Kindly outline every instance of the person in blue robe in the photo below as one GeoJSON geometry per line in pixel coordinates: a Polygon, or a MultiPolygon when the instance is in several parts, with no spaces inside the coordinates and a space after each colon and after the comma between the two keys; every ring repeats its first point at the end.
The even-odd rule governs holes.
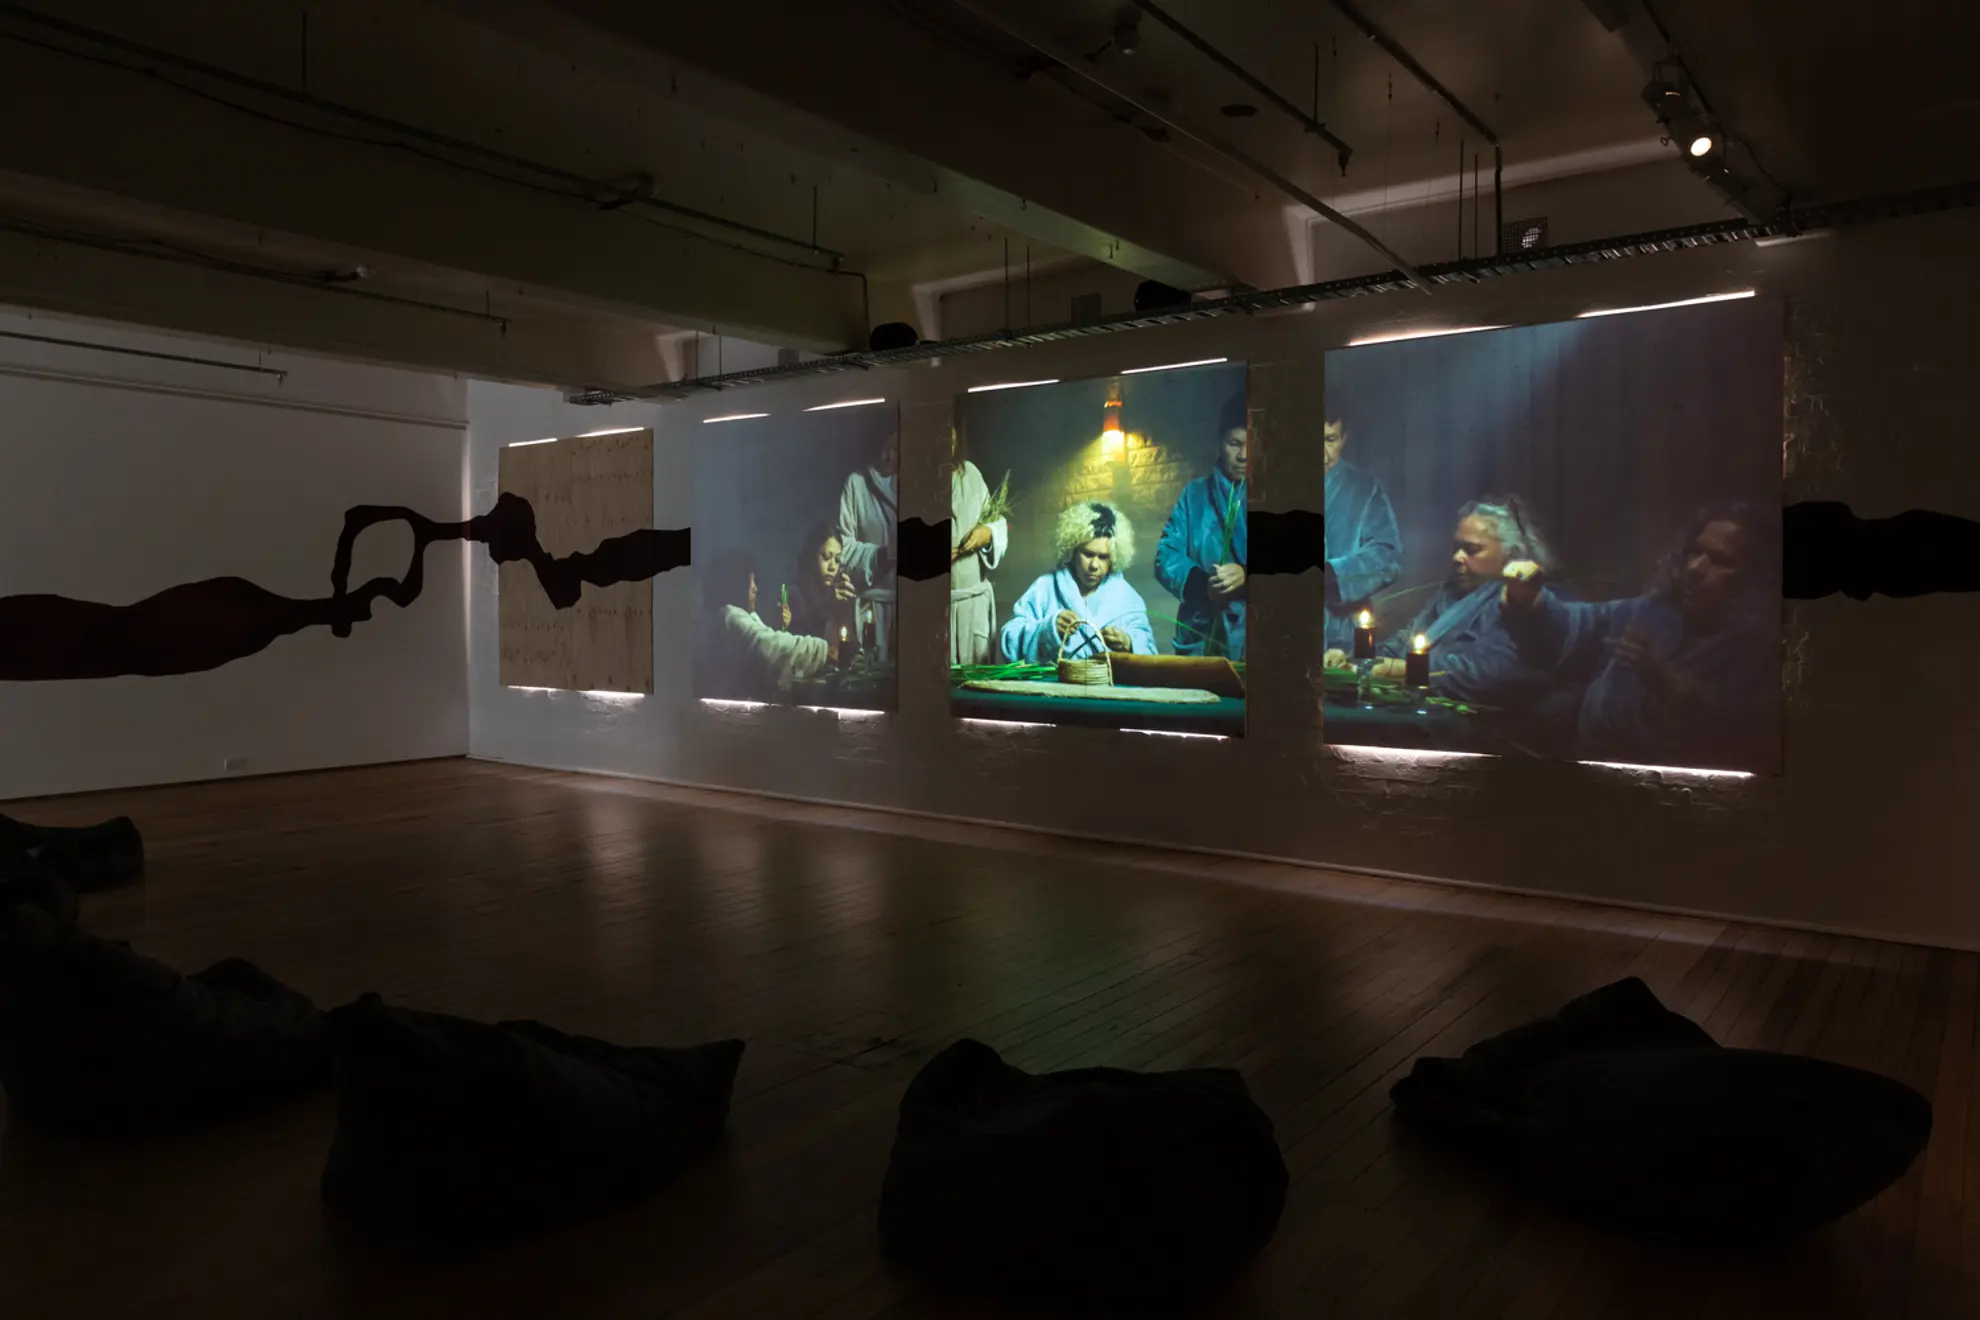
{"type": "Polygon", "coordinates": [[[1109,651],[1152,655],[1158,651],[1144,600],[1122,576],[1134,559],[1134,532],[1126,516],[1108,504],[1095,502],[1074,504],[1062,513],[1054,533],[1059,567],[1037,579],[1015,603],[1013,616],[1000,631],[1000,649],[1005,661],[1049,664],[1061,659],[1093,658],[1109,651]]]}
{"type": "Polygon", "coordinates": [[[1325,591],[1324,644],[1328,650],[1351,648],[1355,616],[1377,592],[1397,581],[1402,569],[1401,538],[1392,504],[1379,480],[1341,458],[1348,438],[1345,422],[1334,418],[1324,424],[1325,495],[1324,506],[1325,591]]]}
{"type": "Polygon", "coordinates": [[[1154,548],[1154,578],[1176,601],[1176,655],[1221,655],[1243,660],[1243,615],[1245,608],[1245,479],[1252,434],[1241,393],[1227,403],[1218,424],[1218,460],[1211,470],[1183,488],[1154,548]]]}
{"type": "Polygon", "coordinates": [[[1530,565],[1512,564],[1502,591],[1502,618],[1523,659],[1537,666],[1590,676],[1576,722],[1573,748],[1577,757],[1641,764],[1771,771],[1778,764],[1780,729],[1778,514],[1736,502],[1711,508],[1692,521],[1649,592],[1624,600],[1570,603],[1542,583],[1530,565]]]}
{"type": "MultiPolygon", "coordinates": [[[[1406,627],[1385,637],[1377,646],[1376,676],[1401,680],[1405,675],[1405,656],[1417,635],[1427,638],[1431,647],[1431,691],[1443,697],[1505,709],[1523,708],[1548,693],[1556,685],[1553,672],[1525,663],[1501,621],[1498,596],[1506,564],[1517,561],[1534,562],[1551,571],[1556,562],[1530,511],[1516,494],[1470,501],[1460,509],[1454,529],[1450,577],[1424,605],[1406,627]]],[[[1345,653],[1333,650],[1325,658],[1329,668],[1349,663],[1345,653]]]]}
{"type": "Polygon", "coordinates": [[[1246,484],[1249,432],[1245,398],[1239,394],[1228,401],[1219,420],[1217,458],[1212,471],[1184,486],[1157,544],[1154,571],[1157,582],[1179,600],[1172,650],[1179,655],[1244,658],[1247,583],[1246,484]]]}

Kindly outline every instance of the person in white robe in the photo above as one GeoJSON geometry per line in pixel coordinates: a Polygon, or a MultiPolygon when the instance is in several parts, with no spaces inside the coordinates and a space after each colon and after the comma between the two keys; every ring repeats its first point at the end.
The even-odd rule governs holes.
{"type": "Polygon", "coordinates": [[[975,665],[991,663],[997,630],[995,588],[985,574],[999,566],[1008,546],[1008,520],[1001,516],[986,522],[982,517],[991,494],[981,471],[961,453],[959,435],[952,428],[950,472],[951,480],[951,665],[975,665]]]}
{"type": "Polygon", "coordinates": [[[1001,629],[1000,648],[1005,661],[1049,664],[1061,659],[1092,658],[1107,651],[1152,655],[1158,651],[1144,600],[1122,575],[1134,560],[1133,528],[1124,514],[1102,502],[1074,504],[1061,515],[1054,535],[1060,566],[1037,579],[1015,604],[1013,616],[1001,629]]]}
{"type": "Polygon", "coordinates": [[[838,526],[843,541],[842,566],[858,591],[860,628],[883,662],[892,659],[896,592],[895,549],[899,518],[898,481],[898,436],[891,433],[870,465],[847,476],[840,500],[838,526]]]}
{"type": "MultiPolygon", "coordinates": [[[[811,677],[837,663],[838,649],[835,640],[794,634],[768,626],[757,613],[757,584],[751,561],[742,552],[732,552],[717,560],[705,585],[695,661],[695,685],[698,696],[718,699],[772,701],[793,684],[811,677]]],[[[780,606],[788,627],[789,605],[780,606]]]]}

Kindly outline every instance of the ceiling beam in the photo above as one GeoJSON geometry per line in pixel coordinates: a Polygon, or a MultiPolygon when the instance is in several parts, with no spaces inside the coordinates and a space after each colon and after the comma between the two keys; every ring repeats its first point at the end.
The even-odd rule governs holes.
{"type": "Polygon", "coordinates": [[[502,286],[579,307],[818,351],[862,346],[868,327],[864,280],[699,225],[536,187],[397,148],[379,131],[339,134],[318,115],[270,113],[244,94],[235,108],[130,69],[11,41],[0,41],[0,115],[36,131],[0,134],[0,170],[139,203],[485,278],[502,286]]]}
{"type": "Polygon", "coordinates": [[[665,86],[672,101],[816,157],[822,166],[860,174],[976,216],[1042,244],[1184,289],[1217,288],[1231,281],[1230,275],[1149,248],[1024,196],[839,124],[728,78],[688,65],[665,51],[620,37],[603,27],[537,0],[423,0],[424,7],[469,21],[540,50],[555,50],[595,75],[643,88],[665,86]]]}
{"type": "Polygon", "coordinates": [[[335,289],[274,282],[214,269],[0,230],[0,304],[198,335],[260,347],[273,347],[489,379],[577,388],[634,386],[674,376],[659,336],[634,323],[495,302],[484,318],[456,314],[443,306],[349,296],[335,289]]]}
{"type": "MultiPolygon", "coordinates": [[[[719,6],[657,6],[637,0],[428,0],[539,33],[542,40],[585,42],[564,16],[592,29],[589,44],[638,48],[787,108],[838,129],[848,163],[859,164],[861,138],[889,148],[876,167],[917,162],[928,191],[1020,233],[1182,287],[1269,286],[1293,278],[1297,267],[1274,197],[1145,132],[1154,124],[1122,122],[1045,76],[1019,77],[1012,61],[962,51],[885,7],[799,0],[757,0],[744,24],[719,6]]],[[[770,116],[762,131],[777,134],[778,120],[770,116]]]]}

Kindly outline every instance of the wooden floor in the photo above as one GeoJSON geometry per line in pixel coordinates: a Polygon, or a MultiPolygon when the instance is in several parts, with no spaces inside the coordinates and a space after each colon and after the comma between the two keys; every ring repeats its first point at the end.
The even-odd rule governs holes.
{"type": "Polygon", "coordinates": [[[1973,1317],[1980,1311],[1980,1107],[1969,1102],[1975,1057],[1976,956],[889,818],[463,762],[442,762],[35,802],[13,811],[52,824],[131,813],[147,831],[152,873],[144,888],[88,900],[87,924],[185,969],[245,956],[329,1006],[373,989],[407,1005],[492,1019],[525,1016],[633,1044],[747,1037],[728,1149],[644,1206],[504,1252],[441,1256],[373,1242],[326,1218],[316,1188],[334,1114],[328,1095],[213,1131],[132,1145],[76,1145],[9,1131],[0,1141],[0,1315],[21,1319],[143,1317],[991,1316],[1016,1313],[934,1295],[887,1271],[875,1250],[875,1202],[904,1082],[933,1051],[965,1034],[985,1039],[1022,1067],[1235,1065],[1273,1118],[1295,1180],[1278,1238],[1216,1315],[1326,1317],[1973,1317]],[[1386,1091],[1420,1053],[1448,1053],[1631,972],[1726,1043],[1810,1052],[1897,1075],[1935,1100],[1937,1133],[1904,1182],[1820,1238],[1763,1258],[1716,1259],[1640,1247],[1541,1215],[1393,1138],[1386,1091]]]}

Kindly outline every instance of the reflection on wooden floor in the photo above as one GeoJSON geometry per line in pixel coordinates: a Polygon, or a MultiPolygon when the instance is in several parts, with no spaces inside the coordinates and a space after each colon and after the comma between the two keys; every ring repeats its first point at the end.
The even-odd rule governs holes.
{"type": "Polygon", "coordinates": [[[934,1296],[887,1272],[874,1248],[874,1211],[899,1095],[921,1060],[960,1035],[980,1036],[1023,1067],[1236,1065],[1276,1123],[1295,1181],[1279,1237],[1220,1316],[1466,1317],[1975,1316],[1980,1308],[1980,1106],[1972,1105],[1976,956],[1084,843],[464,762],[438,762],[33,803],[29,818],[71,824],[129,811],[147,830],[153,873],[145,889],[89,900],[86,922],[185,969],[239,954],[331,1006],[371,989],[411,1006],[491,1018],[526,1016],[633,1044],[748,1037],[728,1150],[646,1205],[515,1249],[444,1257],[363,1240],[326,1219],[316,1193],[333,1114],[328,1096],[207,1133],[117,1146],[60,1144],[10,1131],[0,1143],[0,1314],[8,1317],[989,1316],[1018,1313],[934,1296]],[[1906,1181],[1822,1238],[1762,1259],[1717,1260],[1637,1247],[1532,1212],[1394,1139],[1385,1092],[1419,1052],[1449,1053],[1629,972],[1726,1043],[1800,1050],[1892,1073],[1934,1098],[1938,1131],[1906,1181]]]}

